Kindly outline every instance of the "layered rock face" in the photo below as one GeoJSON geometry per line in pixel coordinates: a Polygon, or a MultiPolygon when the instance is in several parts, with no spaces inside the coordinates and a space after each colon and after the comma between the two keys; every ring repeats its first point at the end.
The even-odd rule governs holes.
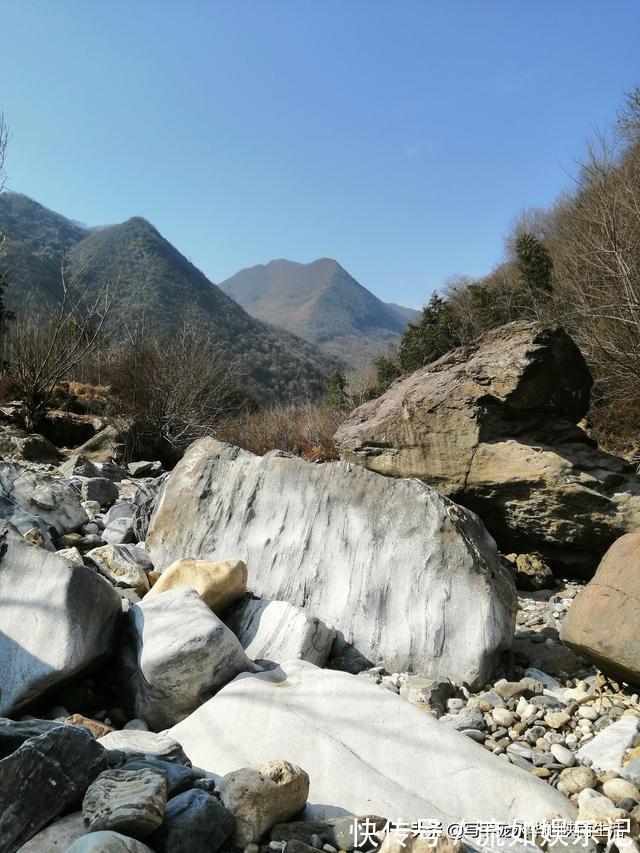
{"type": "Polygon", "coordinates": [[[452,820],[540,820],[552,813],[570,818],[574,808],[562,795],[524,771],[491,755],[464,735],[452,730],[400,697],[349,674],[320,669],[304,661],[286,662],[279,670],[255,675],[241,675],[168,733],[181,744],[194,765],[221,775],[253,762],[269,762],[286,754],[287,760],[306,769],[311,783],[304,818],[321,819],[345,813],[401,816],[403,820],[439,819],[448,824],[452,820]],[[224,730],[225,738],[211,738],[211,730],[224,730]]]}
{"type": "Polygon", "coordinates": [[[613,539],[640,525],[640,481],[625,461],[600,451],[576,424],[588,410],[592,379],[579,349],[561,328],[545,328],[533,323],[514,323],[490,332],[476,344],[458,349],[393,384],[384,395],[355,409],[335,435],[343,459],[392,477],[417,477],[478,513],[504,552],[538,552],[556,568],[589,574],[613,539]]]}
{"type": "Polygon", "coordinates": [[[495,545],[478,518],[417,480],[393,480],[345,463],[317,465],[277,452],[260,457],[208,438],[194,443],[170,476],[157,503],[146,540],[155,568],[161,570],[183,555],[206,560],[242,558],[248,567],[248,589],[256,595],[304,607],[336,631],[342,661],[350,660],[350,650],[360,654],[358,667],[378,661],[392,671],[411,669],[422,674],[443,675],[472,684],[487,679],[498,651],[509,647],[513,634],[516,598],[513,583],[498,559],[495,545]]]}
{"type": "Polygon", "coordinates": [[[603,558],[594,577],[577,597],[562,627],[561,638],[570,646],[583,655],[593,660],[602,669],[634,684],[640,684],[640,627],[638,615],[640,600],[640,532],[623,536],[612,545],[603,558]]]}

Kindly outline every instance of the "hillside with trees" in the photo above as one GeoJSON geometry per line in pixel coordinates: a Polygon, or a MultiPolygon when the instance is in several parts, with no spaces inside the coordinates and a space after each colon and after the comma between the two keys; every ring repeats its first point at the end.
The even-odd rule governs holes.
{"type": "Polygon", "coordinates": [[[109,324],[101,330],[113,342],[167,339],[181,331],[185,324],[196,325],[206,336],[209,346],[236,368],[255,400],[270,401],[318,396],[323,393],[325,377],[339,363],[293,335],[255,320],[200,272],[148,222],[138,216],[118,225],[87,229],[21,195],[6,192],[0,198],[0,232],[6,236],[0,250],[6,278],[5,301],[8,309],[14,312],[20,324],[28,317],[31,324],[48,319],[63,299],[63,280],[74,283],[75,307],[84,310],[101,295],[109,294],[109,324]]]}

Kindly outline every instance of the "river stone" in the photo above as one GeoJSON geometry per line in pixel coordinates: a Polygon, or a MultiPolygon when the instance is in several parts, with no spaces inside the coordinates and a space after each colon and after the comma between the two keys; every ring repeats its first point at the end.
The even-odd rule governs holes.
{"type": "Polygon", "coordinates": [[[640,803],[640,792],[636,786],[629,781],[621,778],[613,778],[607,780],[602,783],[602,792],[618,807],[622,800],[632,799],[636,804],[640,803]]]}
{"type": "Polygon", "coordinates": [[[581,762],[590,761],[594,771],[621,771],[626,750],[634,745],[635,739],[640,733],[640,718],[629,715],[622,717],[602,731],[580,748],[576,754],[577,759],[581,762]]]}
{"type": "Polygon", "coordinates": [[[258,842],[273,826],[286,820],[304,809],[309,791],[309,776],[303,769],[279,758],[265,763],[255,768],[244,768],[226,774],[215,787],[225,806],[235,819],[234,844],[241,846],[258,842]]]}
{"type": "Polygon", "coordinates": [[[158,828],[162,822],[167,798],[167,782],[163,774],[150,769],[133,770],[129,769],[111,769],[104,772],[90,785],[83,799],[82,810],[86,824],[90,831],[107,830],[117,831],[140,838],[145,837],[158,828]]]}
{"type": "Polygon", "coordinates": [[[322,820],[346,813],[390,815],[403,820],[432,819],[478,821],[541,820],[551,812],[570,819],[576,813],[571,803],[546,783],[512,766],[396,694],[382,689],[366,679],[299,661],[285,662],[279,670],[255,674],[242,674],[167,734],[180,742],[194,765],[220,776],[241,767],[286,756],[286,760],[304,768],[310,777],[310,789],[304,819],[322,820]],[[224,732],[224,737],[212,736],[212,732],[224,732]]]}
{"type": "Polygon", "coordinates": [[[138,595],[142,596],[149,591],[149,582],[146,575],[145,568],[152,569],[152,564],[146,553],[142,549],[124,545],[105,545],[91,550],[86,555],[96,566],[99,572],[115,585],[121,587],[133,588],[138,595]]]}
{"type": "Polygon", "coordinates": [[[55,721],[42,719],[30,719],[18,721],[0,717],[0,759],[8,756],[21,746],[28,739],[37,737],[59,727],[60,723],[55,721]]]}
{"type": "Polygon", "coordinates": [[[112,480],[105,477],[85,478],[81,487],[81,493],[83,501],[95,501],[102,507],[109,505],[118,499],[119,493],[117,485],[112,480]]]}
{"type": "Polygon", "coordinates": [[[225,617],[225,622],[238,638],[248,657],[252,659],[276,662],[298,658],[322,666],[326,663],[336,633],[327,627],[320,619],[311,615],[306,609],[285,602],[245,597],[225,617]]]}
{"type": "Polygon", "coordinates": [[[170,798],[192,787],[203,774],[183,765],[158,759],[148,754],[144,759],[134,759],[126,762],[121,769],[132,770],[151,770],[163,775],[167,782],[167,796],[170,798]]]}
{"type": "Polygon", "coordinates": [[[242,671],[254,671],[255,667],[245,654],[238,640],[209,608],[194,589],[176,588],[154,597],[148,597],[129,609],[129,633],[122,652],[122,672],[135,716],[142,718],[152,729],[159,730],[177,723],[242,671]]]}
{"type": "Polygon", "coordinates": [[[119,597],[110,584],[90,569],[77,567],[57,555],[27,543],[10,526],[0,522],[0,687],[0,715],[12,715],[26,704],[39,698],[46,690],[105,660],[113,653],[116,629],[121,609],[119,597]]]}
{"type": "Polygon", "coordinates": [[[278,842],[286,842],[287,850],[292,849],[288,846],[294,841],[301,841],[311,846],[315,846],[311,841],[318,837],[323,844],[329,844],[337,850],[352,851],[357,844],[357,849],[366,850],[377,846],[377,839],[371,837],[371,833],[382,831],[387,823],[386,819],[373,815],[360,816],[348,815],[348,816],[331,818],[326,821],[292,821],[274,826],[270,833],[270,840],[278,842]],[[357,832],[354,833],[354,827],[357,821],[357,832]]]}
{"type": "Polygon", "coordinates": [[[247,566],[240,560],[224,560],[216,562],[183,558],[173,563],[163,571],[153,588],[151,595],[157,595],[170,589],[187,587],[195,589],[208,606],[216,613],[222,612],[246,592],[247,566]]]}
{"type": "Polygon", "coordinates": [[[81,811],[77,811],[63,817],[50,824],[39,832],[25,844],[19,848],[18,853],[66,853],[69,846],[79,838],[86,835],[87,831],[81,811]]]}
{"type": "Polygon", "coordinates": [[[560,781],[568,794],[577,794],[581,791],[590,788],[594,788],[598,783],[598,778],[595,772],[591,768],[584,766],[575,766],[562,771],[560,775],[560,781]]]}
{"type": "Polygon", "coordinates": [[[262,457],[206,437],[192,444],[167,481],[157,501],[146,542],[156,568],[162,568],[183,555],[212,560],[231,556],[243,559],[249,568],[248,588],[257,596],[302,606],[339,633],[337,639],[353,645],[362,658],[361,669],[379,662],[389,671],[406,671],[473,684],[487,680],[499,652],[510,645],[515,625],[516,590],[480,520],[417,480],[393,480],[345,463],[314,464],[275,450],[262,457]]]}
{"type": "Polygon", "coordinates": [[[142,842],[113,831],[99,831],[84,835],[72,844],[64,853],[155,853],[152,849],[142,842]]]}
{"type": "Polygon", "coordinates": [[[171,737],[164,733],[157,733],[136,729],[125,729],[127,730],[114,731],[98,739],[99,743],[106,749],[121,751],[127,759],[140,759],[150,756],[166,761],[190,766],[190,762],[179,743],[171,737]]]}
{"type": "Polygon", "coordinates": [[[168,802],[162,824],[149,839],[156,853],[187,853],[215,853],[231,835],[234,829],[234,817],[216,797],[204,791],[195,789],[175,796],[168,802]]]}
{"type": "Polygon", "coordinates": [[[623,536],[614,543],[604,556],[593,579],[576,596],[561,627],[561,639],[580,654],[594,661],[600,669],[631,683],[640,684],[640,633],[638,626],[640,603],[640,531],[623,536]]]}
{"type": "Polygon", "coordinates": [[[105,750],[86,732],[73,726],[61,726],[37,737],[27,740],[13,753],[0,761],[0,837],[3,851],[15,851],[59,815],[79,805],[89,785],[106,767],[107,759],[105,750]]]}
{"type": "Polygon", "coordinates": [[[379,398],[366,402],[350,413],[334,438],[343,459],[393,477],[418,477],[480,515],[504,553],[536,553],[555,570],[578,572],[590,577],[601,555],[618,536],[640,526],[640,481],[629,462],[600,450],[577,424],[588,411],[592,381],[587,364],[575,343],[562,328],[521,321],[491,330],[475,342],[454,350],[392,384],[379,398]]]}
{"type": "Polygon", "coordinates": [[[50,528],[54,529],[56,537],[75,530],[88,522],[89,518],[80,501],[80,497],[72,487],[63,481],[41,472],[35,473],[17,464],[0,463],[0,518],[12,524],[23,534],[34,527],[40,530],[44,537],[48,549],[53,550],[50,528]]]}

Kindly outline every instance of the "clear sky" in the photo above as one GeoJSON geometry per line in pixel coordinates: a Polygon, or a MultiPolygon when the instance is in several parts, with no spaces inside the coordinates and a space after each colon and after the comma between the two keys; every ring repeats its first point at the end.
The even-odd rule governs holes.
{"type": "Polygon", "coordinates": [[[520,208],[548,204],[569,181],[567,174],[593,128],[612,122],[625,92],[640,82],[640,3],[636,0],[467,0],[421,0],[174,0],[108,0],[4,0],[0,6],[0,106],[13,130],[7,166],[11,187],[66,215],[91,225],[112,223],[142,214],[216,283],[243,267],[281,257],[305,262],[325,255],[338,259],[356,278],[384,299],[419,307],[450,273],[485,273],[501,257],[503,234],[520,208]]]}

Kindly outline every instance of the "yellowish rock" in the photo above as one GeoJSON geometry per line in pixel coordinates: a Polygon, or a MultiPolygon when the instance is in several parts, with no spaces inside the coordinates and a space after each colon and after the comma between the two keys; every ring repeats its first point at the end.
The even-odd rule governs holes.
{"type": "Polygon", "coordinates": [[[247,570],[245,563],[239,560],[209,561],[184,558],[171,564],[161,575],[148,593],[147,597],[180,587],[194,588],[210,608],[215,612],[222,611],[246,592],[247,570]]]}
{"type": "Polygon", "coordinates": [[[616,806],[622,801],[626,799],[631,799],[640,804],[640,792],[634,784],[622,778],[615,778],[605,781],[602,785],[602,791],[616,806]]]}

